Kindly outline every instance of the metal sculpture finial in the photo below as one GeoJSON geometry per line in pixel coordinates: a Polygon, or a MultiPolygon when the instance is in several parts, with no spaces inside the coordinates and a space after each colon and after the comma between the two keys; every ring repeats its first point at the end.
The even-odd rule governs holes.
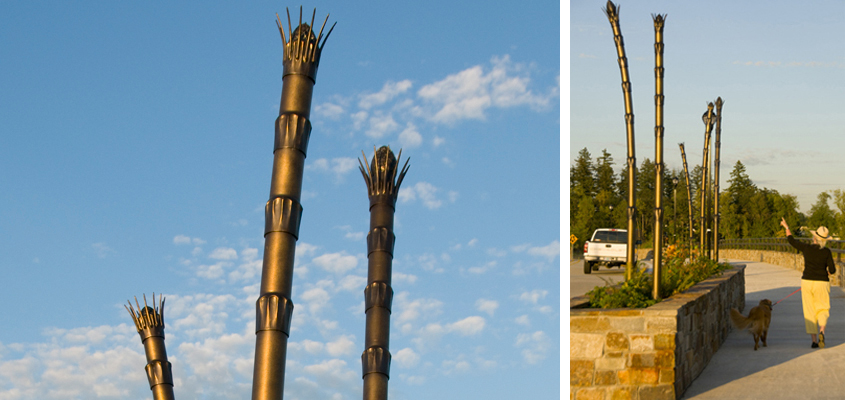
{"type": "Polygon", "coordinates": [[[329,36],[336,24],[334,23],[323,38],[323,31],[329,17],[328,13],[321,27],[319,33],[315,36],[313,28],[316,14],[316,8],[312,15],[311,25],[302,22],[302,7],[300,7],[300,12],[299,23],[295,29],[291,22],[289,9],[287,9],[288,29],[288,35],[286,36],[282,21],[276,13],[277,18],[276,22],[284,45],[283,59],[285,66],[285,75],[295,73],[311,76],[314,81],[316,78],[316,72],[321,56],[322,51],[329,36]],[[309,65],[294,65],[294,63],[299,64],[305,63],[309,65]]]}
{"type": "Polygon", "coordinates": [[[619,12],[621,6],[616,5],[609,0],[606,4],[606,8],[603,10],[606,16],[607,16],[611,23],[618,22],[619,12]]]}
{"type": "Polygon", "coordinates": [[[136,296],[135,299],[137,310],[133,307],[132,303],[128,300],[129,307],[124,306],[132,318],[138,332],[140,332],[145,329],[154,327],[159,328],[164,328],[164,305],[165,299],[161,294],[159,297],[159,303],[157,309],[155,302],[155,295],[153,291],[153,307],[148,306],[145,296],[143,294],[143,298],[145,306],[142,309],[136,296]]]}
{"type": "Polygon", "coordinates": [[[401,171],[396,170],[401,157],[402,152],[401,148],[397,158],[388,146],[383,146],[377,150],[374,145],[374,157],[368,162],[366,154],[362,151],[364,162],[359,159],[359,169],[363,176],[368,188],[368,193],[370,196],[381,195],[392,195],[395,199],[398,194],[398,190],[409,168],[408,163],[410,159],[407,159],[401,171]]]}

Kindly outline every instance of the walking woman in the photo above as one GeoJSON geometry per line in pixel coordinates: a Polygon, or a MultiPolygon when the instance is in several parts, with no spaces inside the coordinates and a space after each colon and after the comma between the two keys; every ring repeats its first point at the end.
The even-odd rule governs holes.
{"type": "Polygon", "coordinates": [[[789,244],[803,254],[805,264],[801,284],[803,309],[806,332],[811,335],[812,343],[811,348],[825,348],[825,328],[829,315],[830,303],[829,298],[830,288],[829,275],[835,274],[836,270],[830,249],[824,247],[830,238],[828,229],[821,225],[817,230],[811,231],[814,244],[805,244],[794,239],[786,222],[783,217],[780,224],[785,228],[789,244]]]}

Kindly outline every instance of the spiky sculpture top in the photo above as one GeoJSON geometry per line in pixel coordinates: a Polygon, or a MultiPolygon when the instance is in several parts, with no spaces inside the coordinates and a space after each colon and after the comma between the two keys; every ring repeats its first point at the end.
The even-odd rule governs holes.
{"type": "Polygon", "coordinates": [[[168,361],[164,341],[164,306],[165,300],[163,296],[159,297],[158,308],[155,302],[155,296],[153,292],[153,307],[148,306],[145,296],[143,296],[145,307],[141,308],[136,296],[135,300],[137,309],[129,302],[129,307],[124,306],[132,318],[144,346],[147,363],[145,368],[150,386],[155,400],[174,400],[171,364],[168,361]]]}
{"type": "Polygon", "coordinates": [[[309,76],[312,81],[316,81],[316,75],[323,48],[336,23],[330,28],[325,37],[322,36],[325,25],[329,17],[328,14],[321,27],[319,33],[315,36],[313,30],[316,8],[314,11],[310,25],[302,23],[302,8],[300,12],[299,24],[296,29],[291,31],[292,27],[289,10],[287,10],[288,28],[288,33],[287,38],[281,21],[277,13],[277,26],[281,35],[284,45],[283,57],[284,71],[284,75],[295,74],[299,74],[309,76]]]}
{"type": "MultiPolygon", "coordinates": [[[[377,150],[374,148],[374,157],[366,168],[359,158],[359,169],[363,176],[368,188],[368,194],[370,197],[387,195],[392,197],[394,204],[398,194],[398,190],[409,167],[409,158],[405,163],[401,171],[397,170],[398,159],[401,159],[402,150],[401,148],[397,159],[388,146],[383,146],[377,150]]],[[[366,155],[362,152],[365,160],[367,159],[366,155]]]]}

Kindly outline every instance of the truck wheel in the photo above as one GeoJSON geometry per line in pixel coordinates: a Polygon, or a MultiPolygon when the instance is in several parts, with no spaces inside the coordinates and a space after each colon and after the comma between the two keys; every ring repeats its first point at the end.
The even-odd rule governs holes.
{"type": "Polygon", "coordinates": [[[585,260],[584,263],[584,273],[587,274],[591,274],[592,268],[591,262],[585,260]]]}

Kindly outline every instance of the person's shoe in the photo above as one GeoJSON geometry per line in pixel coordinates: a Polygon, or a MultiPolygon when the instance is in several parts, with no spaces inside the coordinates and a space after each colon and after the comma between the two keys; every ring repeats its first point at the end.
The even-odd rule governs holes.
{"type": "Polygon", "coordinates": [[[812,342],[811,348],[819,348],[819,344],[816,342],[812,342]]]}
{"type": "Polygon", "coordinates": [[[819,336],[819,345],[817,345],[821,348],[824,348],[825,346],[825,338],[824,333],[820,333],[819,336]]]}

